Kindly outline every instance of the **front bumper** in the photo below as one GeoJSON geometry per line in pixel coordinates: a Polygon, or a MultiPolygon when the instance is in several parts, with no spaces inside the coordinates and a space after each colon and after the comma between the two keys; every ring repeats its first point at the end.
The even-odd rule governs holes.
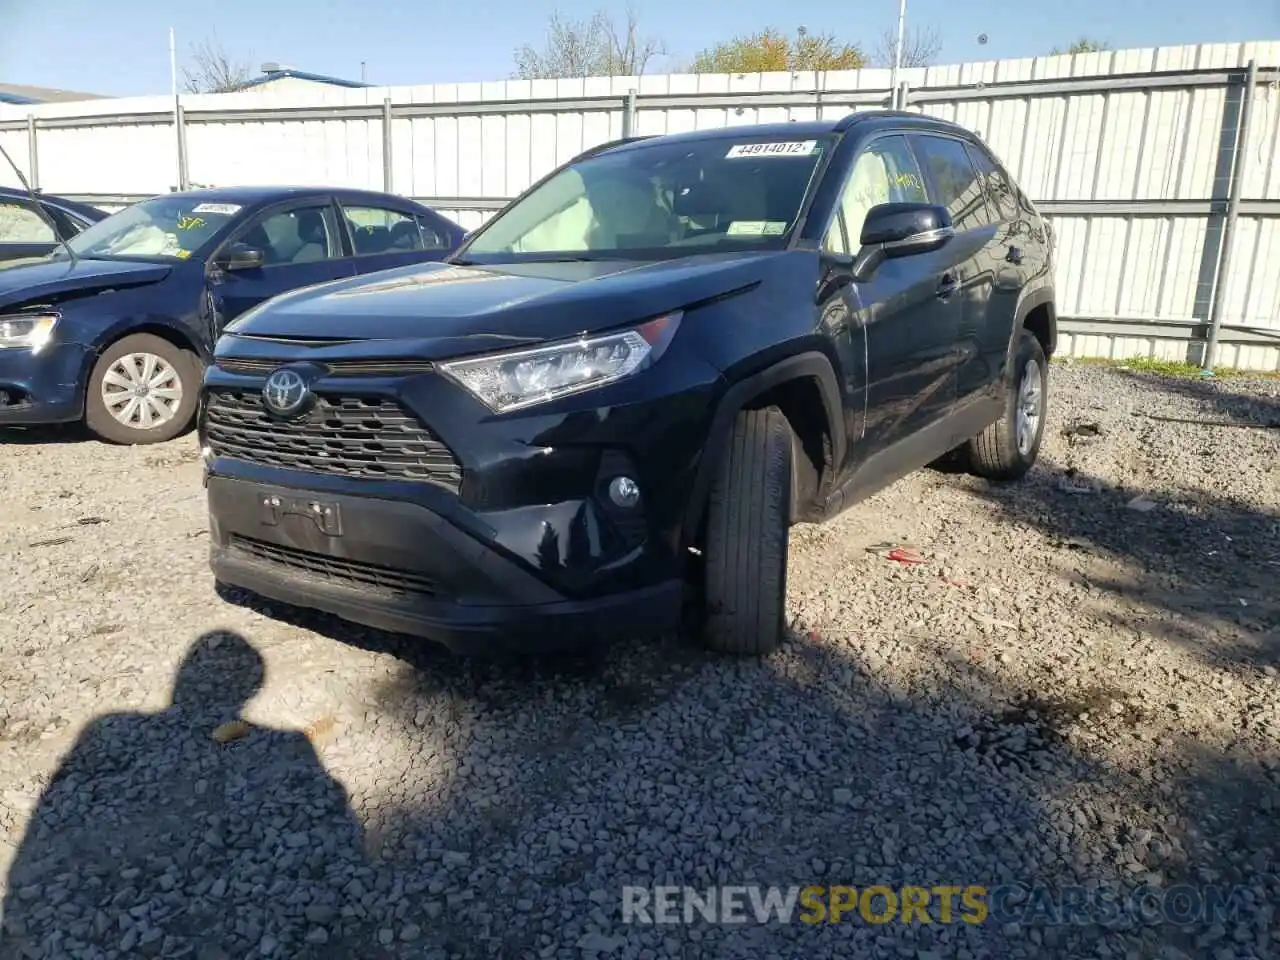
{"type": "Polygon", "coordinates": [[[429,509],[411,502],[307,491],[216,476],[207,478],[211,526],[211,566],[218,581],[288,604],[320,610],[363,625],[420,636],[466,654],[543,653],[606,642],[619,636],[668,629],[678,623],[683,596],[681,580],[673,579],[632,590],[584,599],[567,597],[502,553],[468,535],[429,509]]]}
{"type": "Polygon", "coordinates": [[[678,625],[686,563],[686,510],[722,379],[716,369],[687,353],[669,350],[658,370],[546,406],[497,417],[460,387],[435,372],[405,369],[414,358],[367,360],[368,345],[308,348],[302,356],[325,370],[310,384],[314,402],[307,412],[281,421],[261,407],[264,372],[299,357],[296,345],[247,342],[228,345],[206,371],[200,432],[205,447],[213,570],[221,580],[271,598],[329,611],[356,622],[424,636],[463,652],[498,647],[541,651],[678,625]],[[637,480],[640,501],[620,504],[608,492],[619,476],[637,480]]]}
{"type": "Polygon", "coordinates": [[[0,426],[27,426],[78,421],[83,416],[84,376],[90,352],[87,347],[73,343],[52,343],[38,353],[25,349],[0,349],[0,416],[0,426]]]}

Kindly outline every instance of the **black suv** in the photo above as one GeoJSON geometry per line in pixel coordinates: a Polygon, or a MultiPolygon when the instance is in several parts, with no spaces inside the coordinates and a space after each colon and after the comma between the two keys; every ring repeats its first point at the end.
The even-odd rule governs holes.
{"type": "Polygon", "coordinates": [[[358,622],[428,637],[457,650],[541,649],[676,625],[692,610],[710,648],[744,655],[768,652],[783,639],[789,525],[826,520],[911,471],[958,449],[982,477],[1017,480],[1036,459],[1045,417],[1047,362],[1056,340],[1051,233],[1035,208],[977,136],[960,127],[916,114],[868,111],[831,122],[747,126],[611,143],[584,153],[537,183],[476,232],[443,264],[412,266],[283,294],[228,326],[206,376],[200,424],[211,522],[211,564],[219,582],[358,622]]]}

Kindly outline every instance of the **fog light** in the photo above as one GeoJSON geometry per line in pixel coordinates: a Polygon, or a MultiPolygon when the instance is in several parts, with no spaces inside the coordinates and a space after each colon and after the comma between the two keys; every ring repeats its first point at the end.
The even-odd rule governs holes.
{"type": "Polygon", "coordinates": [[[634,507],[640,500],[640,489],[637,482],[630,477],[620,476],[614,478],[609,485],[608,490],[611,500],[618,506],[626,508],[634,507]]]}

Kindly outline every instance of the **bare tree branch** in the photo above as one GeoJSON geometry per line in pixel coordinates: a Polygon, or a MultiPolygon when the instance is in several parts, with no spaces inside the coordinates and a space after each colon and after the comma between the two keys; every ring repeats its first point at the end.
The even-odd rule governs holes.
{"type": "Polygon", "coordinates": [[[208,38],[193,46],[190,56],[191,66],[183,66],[184,84],[187,93],[213,93],[232,92],[242,89],[255,74],[247,62],[235,60],[228,54],[215,37],[208,38]]]}
{"type": "MultiPolygon", "coordinates": [[[[904,68],[917,68],[931,65],[941,51],[943,45],[941,36],[935,27],[931,26],[920,30],[914,30],[909,27],[904,31],[901,65],[904,68]]],[[[871,59],[871,65],[879,67],[893,67],[897,33],[896,28],[886,28],[878,37],[871,59]]]]}
{"type": "Polygon", "coordinates": [[[568,19],[557,10],[550,18],[546,40],[541,50],[527,43],[514,52],[515,76],[521,79],[573,78],[595,76],[630,76],[643,74],[654,57],[665,55],[667,51],[662,39],[642,35],[636,13],[628,7],[625,26],[619,28],[611,16],[600,9],[585,20],[568,19]]]}

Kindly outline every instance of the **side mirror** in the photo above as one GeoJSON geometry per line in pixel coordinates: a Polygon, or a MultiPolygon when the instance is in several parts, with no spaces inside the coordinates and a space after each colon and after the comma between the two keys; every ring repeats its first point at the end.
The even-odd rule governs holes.
{"type": "Polygon", "coordinates": [[[222,267],[229,271],[256,269],[262,267],[265,261],[265,256],[262,250],[240,243],[235,243],[221,260],[222,267]]]}
{"type": "Polygon", "coordinates": [[[931,252],[944,246],[954,235],[954,228],[949,214],[944,207],[928,204],[906,203],[887,203],[875,206],[868,213],[863,225],[860,238],[861,248],[855,260],[854,270],[856,280],[867,280],[884,260],[931,252]]]}

